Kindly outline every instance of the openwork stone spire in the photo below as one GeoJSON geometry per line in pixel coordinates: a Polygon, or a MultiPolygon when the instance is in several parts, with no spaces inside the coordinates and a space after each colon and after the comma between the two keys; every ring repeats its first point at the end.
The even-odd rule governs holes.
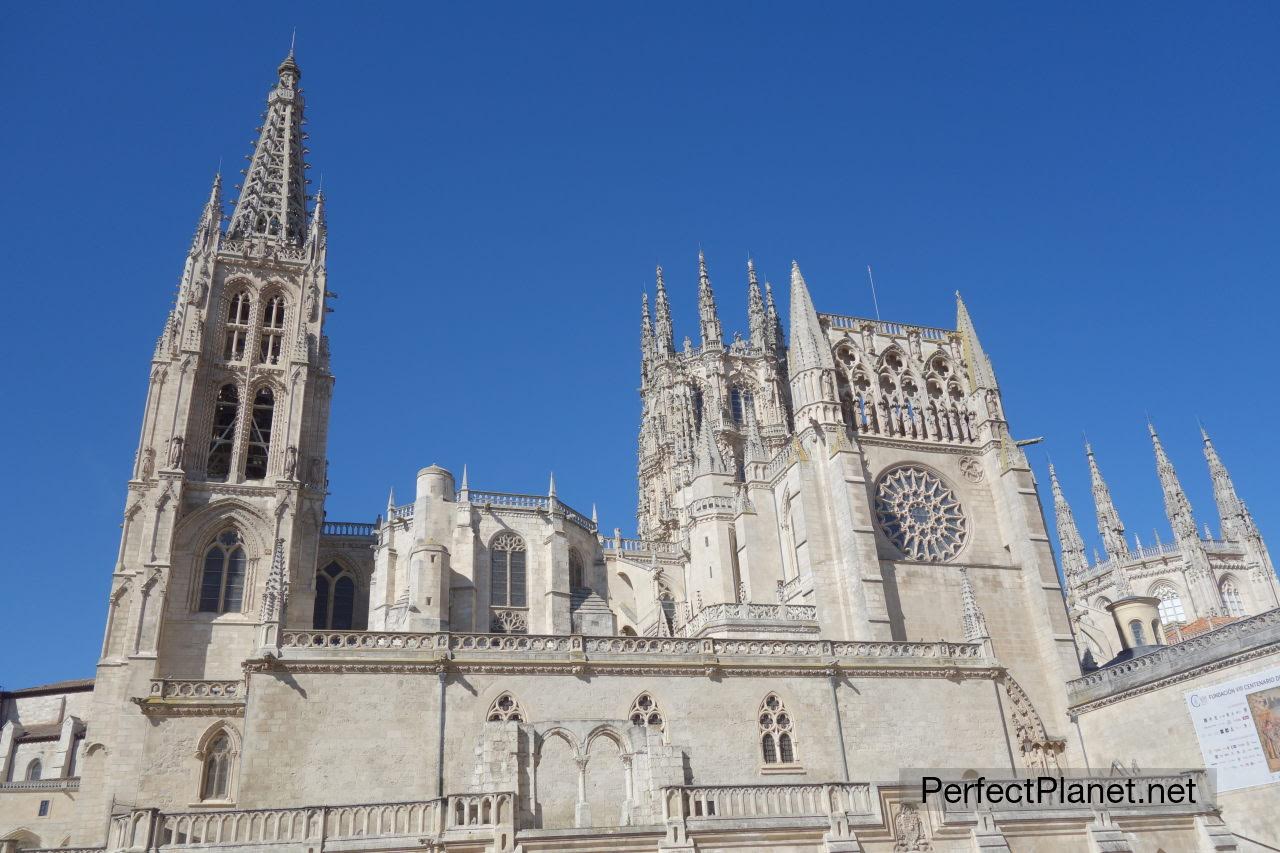
{"type": "Polygon", "coordinates": [[[1156,467],[1163,494],[1166,513],[1184,562],[1184,570],[1193,602],[1199,616],[1215,616],[1224,614],[1220,593],[1197,530],[1191,506],[1153,424],[1148,423],[1156,460],[1156,467]]]}
{"type": "Polygon", "coordinates": [[[777,311],[770,282],[766,280],[765,285],[765,297],[767,321],[767,340],[772,351],[776,354],[783,347],[784,336],[780,318],[777,311]]]}
{"type": "Polygon", "coordinates": [[[1086,443],[1085,447],[1090,472],[1092,491],[1097,517],[1098,529],[1103,541],[1104,548],[1109,559],[1128,559],[1130,552],[1125,536],[1125,528],[1114,505],[1108,488],[1099,469],[1090,444],[1086,443]]]}
{"type": "Polygon", "coordinates": [[[956,294],[957,306],[957,329],[960,333],[965,360],[967,364],[971,381],[974,387],[986,389],[998,389],[993,368],[989,359],[982,348],[968,310],[958,290],[956,294]]]}
{"type": "Polygon", "coordinates": [[[977,642],[990,636],[983,612],[978,604],[969,576],[967,568],[961,566],[959,570],[962,584],[962,613],[965,638],[966,642],[977,642]]]}
{"type": "Polygon", "coordinates": [[[1060,545],[1063,570],[1066,581],[1069,587],[1080,580],[1088,566],[1084,543],[1076,525],[1073,513],[1061,489],[1054,467],[1050,462],[1049,467],[1056,525],[1060,545]]]}
{"type": "Polygon", "coordinates": [[[196,229],[191,250],[192,254],[197,254],[215,250],[221,233],[222,205],[222,174],[217,173],[214,179],[209,198],[204,207],[196,229]]]}
{"type": "Polygon", "coordinates": [[[303,116],[303,97],[298,84],[301,74],[292,52],[278,67],[278,81],[268,95],[267,109],[231,221],[229,236],[236,239],[259,237],[287,245],[301,246],[306,234],[306,209],[303,116]]]}
{"type": "Polygon", "coordinates": [[[654,355],[655,344],[653,328],[650,317],[648,296],[646,291],[642,296],[642,318],[641,339],[642,361],[642,378],[647,380],[650,363],[654,355]]]}
{"type": "Polygon", "coordinates": [[[728,470],[723,456],[715,439],[715,429],[712,422],[713,418],[710,412],[706,412],[703,416],[697,438],[697,445],[694,456],[695,468],[695,475],[708,474],[725,474],[728,470]]]}
{"type": "Polygon", "coordinates": [[[764,301],[758,281],[753,259],[748,259],[748,317],[750,344],[755,348],[765,350],[769,349],[768,328],[769,321],[764,301]]]}
{"type": "Polygon", "coordinates": [[[264,622],[284,622],[289,592],[289,581],[285,565],[284,538],[277,538],[275,545],[272,562],[266,581],[262,606],[262,618],[264,622]]]}
{"type": "Polygon", "coordinates": [[[1237,494],[1232,480],[1220,458],[1207,432],[1202,425],[1201,430],[1204,447],[1204,453],[1212,479],[1215,502],[1218,510],[1223,538],[1242,543],[1256,537],[1257,532],[1251,518],[1237,494]]]}
{"type": "Polygon", "coordinates": [[[668,297],[664,282],[662,266],[657,266],[656,271],[655,322],[654,329],[658,347],[662,353],[675,353],[672,321],[668,297]]]}
{"type": "Polygon", "coordinates": [[[698,257],[699,265],[699,310],[701,334],[701,344],[704,349],[721,347],[723,343],[722,330],[718,316],[713,292],[704,255],[700,249],[698,257]]]}

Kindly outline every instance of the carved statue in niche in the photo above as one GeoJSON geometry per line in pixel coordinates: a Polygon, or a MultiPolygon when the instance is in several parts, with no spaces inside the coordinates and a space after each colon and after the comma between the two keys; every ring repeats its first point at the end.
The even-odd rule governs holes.
{"type": "Polygon", "coordinates": [[[141,468],[141,478],[144,480],[149,480],[154,472],[155,452],[153,448],[148,447],[143,450],[143,456],[141,468]]]}
{"type": "Polygon", "coordinates": [[[997,399],[994,391],[987,391],[986,398],[986,405],[989,417],[993,419],[999,419],[999,408],[997,399]]]}
{"type": "Polygon", "coordinates": [[[167,466],[168,470],[181,470],[181,463],[184,444],[184,440],[182,436],[175,436],[170,439],[167,466]]]}
{"type": "Polygon", "coordinates": [[[305,311],[309,322],[316,322],[318,318],[319,298],[319,287],[313,283],[308,289],[307,294],[305,311]]]}
{"type": "Polygon", "coordinates": [[[912,803],[903,803],[894,821],[895,839],[894,853],[911,853],[911,851],[928,851],[932,849],[930,843],[925,837],[924,826],[916,805],[912,803]]]}
{"type": "Polygon", "coordinates": [[[297,458],[298,454],[297,447],[293,445],[289,445],[286,449],[284,468],[284,476],[286,480],[294,481],[297,467],[297,458]]]}

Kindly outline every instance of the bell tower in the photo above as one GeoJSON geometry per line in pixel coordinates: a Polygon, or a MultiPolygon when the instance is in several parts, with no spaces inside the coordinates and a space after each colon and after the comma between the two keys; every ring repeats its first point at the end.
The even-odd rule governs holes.
{"type": "Polygon", "coordinates": [[[131,791],[105,789],[139,778],[119,765],[133,760],[127,744],[141,742],[143,715],[120,715],[113,709],[149,693],[152,678],[241,679],[241,661],[257,655],[266,626],[310,626],[316,554],[324,514],[327,428],[333,382],[324,327],[327,292],[325,203],[318,194],[308,217],[303,94],[299,67],[292,52],[278,67],[228,229],[223,231],[222,179],[215,177],[182,270],[176,298],[154,351],[138,447],[127,495],[94,696],[104,707],[94,731],[117,762],[98,792],[129,802],[131,791]]]}

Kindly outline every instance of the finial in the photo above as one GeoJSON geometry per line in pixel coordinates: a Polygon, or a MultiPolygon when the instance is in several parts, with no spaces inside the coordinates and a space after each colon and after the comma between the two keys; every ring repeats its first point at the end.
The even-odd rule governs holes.
{"type": "Polygon", "coordinates": [[[289,52],[289,57],[293,57],[295,53],[296,39],[296,26],[292,29],[290,49],[289,52]]]}
{"type": "Polygon", "coordinates": [[[390,487],[387,503],[387,516],[389,520],[392,516],[392,512],[396,504],[395,503],[394,487],[390,487]]]}
{"type": "Polygon", "coordinates": [[[598,527],[598,520],[597,507],[594,501],[592,504],[592,516],[591,516],[593,524],[598,527]]]}
{"type": "Polygon", "coordinates": [[[551,472],[550,477],[548,497],[556,497],[556,488],[555,481],[554,472],[551,472]]]}
{"type": "Polygon", "coordinates": [[[468,481],[468,468],[465,462],[463,468],[460,491],[467,492],[469,488],[468,481]]]}

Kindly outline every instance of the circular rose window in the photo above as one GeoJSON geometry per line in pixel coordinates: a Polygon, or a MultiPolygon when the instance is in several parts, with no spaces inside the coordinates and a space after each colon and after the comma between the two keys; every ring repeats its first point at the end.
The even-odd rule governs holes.
{"type": "Polygon", "coordinates": [[[955,557],[964,545],[967,533],[967,525],[961,505],[951,490],[936,474],[920,466],[906,465],[892,469],[882,476],[877,486],[875,508],[878,523],[885,536],[909,559],[931,562],[945,562],[955,557]]]}

